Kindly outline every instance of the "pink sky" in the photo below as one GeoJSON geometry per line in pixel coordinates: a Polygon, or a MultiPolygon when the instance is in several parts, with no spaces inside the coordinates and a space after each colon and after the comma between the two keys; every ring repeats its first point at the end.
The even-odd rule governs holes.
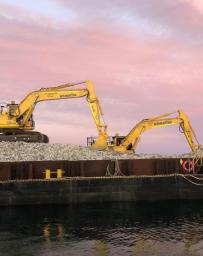
{"type": "MultiPolygon", "coordinates": [[[[96,91],[100,99],[108,126],[109,135],[118,134],[126,135],[135,124],[142,119],[177,110],[182,109],[188,114],[200,142],[203,143],[203,135],[201,131],[203,124],[202,96],[203,88],[203,4],[202,0],[141,0],[110,1],[102,0],[69,0],[46,0],[42,1],[26,0],[0,0],[0,78],[1,98],[2,102],[13,100],[19,101],[32,90],[68,82],[75,82],[88,79],[94,83],[96,91]]],[[[52,142],[72,143],[85,144],[87,136],[98,135],[86,103],[85,99],[69,100],[53,102],[39,103],[34,114],[36,124],[36,129],[47,134],[52,142]]],[[[142,152],[173,153],[190,151],[183,135],[178,133],[178,126],[173,127],[161,128],[148,132],[142,136],[142,140],[137,149],[138,153],[142,152]]]]}

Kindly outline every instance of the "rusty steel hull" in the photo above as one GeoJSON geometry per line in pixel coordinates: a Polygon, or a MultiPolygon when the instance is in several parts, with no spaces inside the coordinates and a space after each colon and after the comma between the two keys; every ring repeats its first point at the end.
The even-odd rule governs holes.
{"type": "Polygon", "coordinates": [[[61,204],[111,202],[132,201],[134,202],[144,200],[154,201],[158,200],[203,199],[203,170],[201,166],[198,170],[198,174],[194,175],[186,174],[182,167],[180,159],[149,159],[119,160],[117,163],[109,160],[91,161],[47,161],[25,162],[0,162],[0,206],[39,204],[61,204]],[[63,170],[63,177],[57,180],[56,172],[57,168],[63,170]],[[51,169],[51,179],[47,180],[45,174],[47,169],[51,169]],[[107,176],[118,174],[115,171],[117,164],[119,167],[119,176],[107,176]]]}
{"type": "MultiPolygon", "coordinates": [[[[0,162],[0,181],[8,180],[29,179],[43,179],[45,176],[45,170],[49,169],[53,172],[59,168],[63,170],[63,177],[96,177],[105,176],[108,168],[113,175],[115,167],[115,162],[108,160],[86,160],[84,161],[36,161],[14,162],[0,162]]],[[[119,167],[123,175],[127,176],[136,175],[157,175],[179,173],[185,173],[180,163],[180,159],[176,158],[166,159],[146,159],[124,160],[118,160],[119,167]]],[[[203,172],[203,168],[201,168],[199,172],[203,172]]]]}

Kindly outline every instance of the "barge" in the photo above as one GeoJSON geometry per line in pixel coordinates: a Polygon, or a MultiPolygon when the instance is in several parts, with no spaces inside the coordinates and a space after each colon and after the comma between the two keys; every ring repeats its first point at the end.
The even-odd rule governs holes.
{"type": "Polygon", "coordinates": [[[201,159],[192,166],[191,163],[194,163],[194,159],[188,159],[172,158],[162,159],[144,159],[122,160],[97,160],[75,161],[55,161],[11,162],[0,162],[0,206],[27,205],[64,204],[118,202],[154,201],[161,200],[174,200],[203,199],[203,168],[201,159]],[[196,167],[193,171],[191,167],[196,167]],[[186,162],[189,166],[186,168],[186,162]]]}

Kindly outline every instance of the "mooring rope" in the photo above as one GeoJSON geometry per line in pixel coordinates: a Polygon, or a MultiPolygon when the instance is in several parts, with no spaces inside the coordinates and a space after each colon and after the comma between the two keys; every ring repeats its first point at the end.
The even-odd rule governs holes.
{"type": "MultiPolygon", "coordinates": [[[[197,186],[203,186],[203,184],[196,183],[192,181],[185,176],[181,174],[177,175],[180,176],[190,183],[197,186]]],[[[196,176],[192,176],[193,178],[196,176]]],[[[202,180],[201,178],[200,180],[202,180]]],[[[190,177],[191,177],[191,176],[190,175],[190,177]]],[[[197,179],[198,179],[198,178],[197,177],[197,179]]]]}
{"type": "Polygon", "coordinates": [[[193,175],[190,175],[190,177],[191,177],[198,180],[202,180],[203,182],[203,177],[201,178],[199,178],[193,175]]]}
{"type": "Polygon", "coordinates": [[[124,176],[124,175],[121,170],[119,164],[118,159],[114,159],[116,160],[112,160],[110,161],[115,163],[114,173],[112,174],[110,170],[110,163],[108,164],[107,169],[105,176],[124,176]]]}

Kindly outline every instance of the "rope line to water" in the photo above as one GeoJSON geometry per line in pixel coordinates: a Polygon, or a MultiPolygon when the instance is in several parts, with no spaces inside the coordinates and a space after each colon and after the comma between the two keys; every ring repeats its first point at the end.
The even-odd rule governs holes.
{"type": "MultiPolygon", "coordinates": [[[[192,181],[185,176],[183,175],[178,175],[180,176],[190,183],[197,186],[203,186],[203,184],[196,183],[192,181]]],[[[194,177],[194,176],[193,175],[193,177],[194,177]]]]}
{"type": "Polygon", "coordinates": [[[121,170],[119,164],[118,160],[116,158],[115,160],[111,160],[111,162],[115,163],[114,169],[114,173],[112,174],[110,170],[110,163],[108,164],[107,169],[105,176],[111,176],[109,177],[114,176],[124,176],[124,175],[121,170]]]}

